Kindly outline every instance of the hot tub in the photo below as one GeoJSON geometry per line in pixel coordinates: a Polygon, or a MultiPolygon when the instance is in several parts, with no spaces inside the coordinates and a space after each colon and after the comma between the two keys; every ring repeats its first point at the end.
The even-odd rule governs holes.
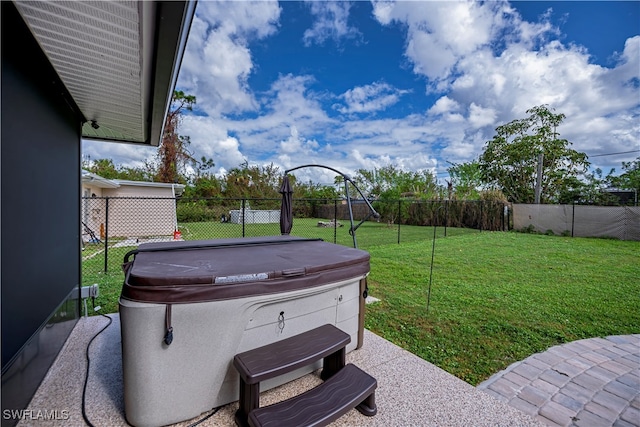
{"type": "MultiPolygon", "coordinates": [[[[252,238],[143,244],[124,266],[125,276],[120,302],[125,410],[127,421],[135,426],[158,426],[186,420],[218,406],[238,400],[238,374],[231,364],[235,354],[290,337],[328,323],[335,325],[352,336],[348,352],[362,345],[366,280],[369,270],[369,253],[319,240],[279,236],[266,238],[252,238]]],[[[320,367],[316,364],[260,385],[265,390],[299,377],[320,367]]]]}

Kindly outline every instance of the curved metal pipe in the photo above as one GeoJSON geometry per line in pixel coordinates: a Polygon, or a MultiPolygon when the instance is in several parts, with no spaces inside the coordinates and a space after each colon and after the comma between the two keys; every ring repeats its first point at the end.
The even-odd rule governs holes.
{"type": "Polygon", "coordinates": [[[367,220],[372,216],[375,218],[379,218],[380,214],[376,212],[370,203],[352,179],[346,174],[338,170],[328,166],[316,164],[306,164],[291,169],[285,170],[285,175],[287,175],[291,172],[300,169],[310,167],[316,167],[330,170],[338,174],[343,177],[345,186],[345,194],[347,198],[347,202],[349,207],[350,225],[349,233],[353,239],[354,247],[357,248],[356,230],[367,220]],[[370,213],[355,226],[354,225],[350,194],[348,188],[348,182],[350,182],[368,206],[370,213]]]}

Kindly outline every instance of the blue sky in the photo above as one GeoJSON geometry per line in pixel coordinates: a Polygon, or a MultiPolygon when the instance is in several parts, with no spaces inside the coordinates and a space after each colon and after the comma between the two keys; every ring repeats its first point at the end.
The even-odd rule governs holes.
{"type": "MultiPolygon", "coordinates": [[[[196,110],[183,119],[179,133],[190,136],[194,155],[212,157],[220,174],[246,161],[250,164],[274,164],[285,169],[309,163],[324,164],[348,173],[392,164],[407,170],[429,169],[444,179],[448,165],[476,159],[498,125],[526,116],[525,110],[544,103],[567,116],[559,134],[573,143],[572,148],[589,154],[592,166],[620,171],[621,162],[636,159],[640,150],[640,2],[480,2],[374,1],[341,2],[331,1],[296,2],[199,1],[178,80],[178,89],[197,96],[196,110]]],[[[154,154],[155,149],[83,141],[83,153],[94,158],[111,157],[117,164],[138,165],[154,154]]],[[[313,167],[295,172],[299,179],[332,184],[333,173],[313,167]]]]}

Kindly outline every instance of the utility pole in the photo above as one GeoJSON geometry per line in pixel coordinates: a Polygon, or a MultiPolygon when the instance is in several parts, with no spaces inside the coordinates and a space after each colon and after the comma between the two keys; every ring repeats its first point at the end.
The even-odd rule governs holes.
{"type": "Polygon", "coordinates": [[[535,190],[535,204],[540,204],[541,192],[542,178],[543,166],[544,154],[541,152],[538,157],[537,174],[537,180],[535,190]]]}

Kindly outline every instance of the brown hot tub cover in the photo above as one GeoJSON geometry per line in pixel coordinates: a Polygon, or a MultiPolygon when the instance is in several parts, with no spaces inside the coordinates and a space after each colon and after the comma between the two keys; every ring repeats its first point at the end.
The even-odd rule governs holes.
{"type": "Polygon", "coordinates": [[[370,269],[368,252],[330,243],[317,239],[306,239],[287,236],[157,243],[141,244],[138,250],[127,254],[124,265],[125,277],[121,298],[140,302],[159,303],[186,303],[210,301],[284,292],[326,284],[368,274],[370,269]],[[136,257],[132,260],[128,259],[132,254],[136,257]]]}

